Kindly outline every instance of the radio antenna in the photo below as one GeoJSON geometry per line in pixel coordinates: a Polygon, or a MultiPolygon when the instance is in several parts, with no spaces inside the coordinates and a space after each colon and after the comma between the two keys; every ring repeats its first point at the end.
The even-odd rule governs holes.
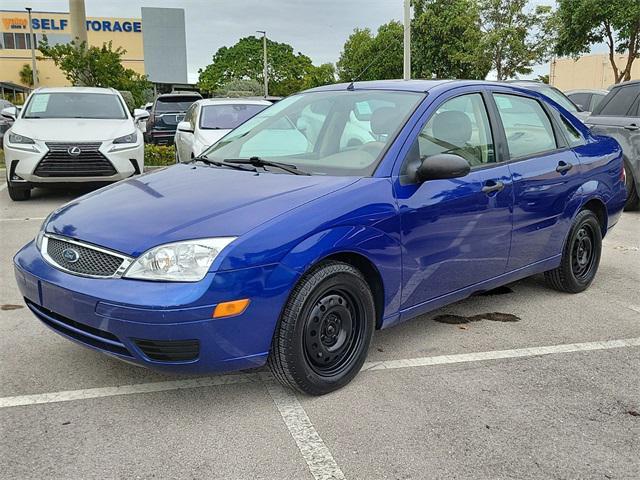
{"type": "Polygon", "coordinates": [[[352,79],[350,83],[347,87],[347,90],[354,90],[354,82],[358,80],[367,72],[369,68],[377,62],[383,54],[387,52],[391,46],[395,45],[398,41],[398,39],[394,39],[394,41],[390,42],[385,49],[376,56],[361,72],[352,79]]]}

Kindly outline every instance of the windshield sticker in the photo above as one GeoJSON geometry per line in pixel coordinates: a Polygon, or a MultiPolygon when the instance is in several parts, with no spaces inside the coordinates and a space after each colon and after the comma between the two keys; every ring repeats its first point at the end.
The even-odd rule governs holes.
{"type": "Polygon", "coordinates": [[[46,111],[50,96],[49,94],[43,94],[39,94],[34,97],[31,103],[29,110],[30,113],[41,113],[46,111]]]}

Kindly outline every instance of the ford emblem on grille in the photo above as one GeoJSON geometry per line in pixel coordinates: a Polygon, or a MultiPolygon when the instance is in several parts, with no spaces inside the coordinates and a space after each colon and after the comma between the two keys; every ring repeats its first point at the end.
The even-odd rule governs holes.
{"type": "Polygon", "coordinates": [[[67,151],[69,155],[76,157],[80,155],[81,153],[81,149],[77,146],[70,146],[67,151]]]}
{"type": "Polygon", "coordinates": [[[72,248],[67,248],[62,251],[62,256],[64,260],[70,263],[75,263],[79,260],[80,256],[79,252],[76,250],[72,248]]]}

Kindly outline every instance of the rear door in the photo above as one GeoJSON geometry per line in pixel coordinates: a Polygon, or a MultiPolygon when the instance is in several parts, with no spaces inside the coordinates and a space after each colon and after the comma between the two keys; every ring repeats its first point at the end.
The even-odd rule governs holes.
{"type": "Polygon", "coordinates": [[[574,197],[581,184],[580,165],[577,157],[568,144],[551,114],[551,110],[538,98],[511,91],[494,91],[492,95],[503,128],[510,160],[509,165],[513,180],[514,201],[512,245],[507,270],[515,270],[541,261],[561,253],[570,220],[566,213],[570,208],[569,203],[574,197]]]}

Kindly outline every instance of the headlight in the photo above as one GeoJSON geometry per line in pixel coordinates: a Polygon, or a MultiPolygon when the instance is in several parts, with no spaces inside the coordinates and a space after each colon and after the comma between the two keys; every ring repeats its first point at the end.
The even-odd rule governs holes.
{"type": "Polygon", "coordinates": [[[184,241],[157,246],[144,253],[134,261],[122,277],[146,280],[197,282],[204,278],[214,260],[223,249],[237,237],[214,238],[184,241]]]}
{"type": "Polygon", "coordinates": [[[9,133],[8,139],[9,143],[14,144],[28,144],[32,145],[35,143],[34,140],[28,137],[23,136],[19,134],[11,133],[9,133]]]}
{"type": "Polygon", "coordinates": [[[138,132],[134,131],[132,133],[119,137],[113,140],[113,144],[127,144],[136,143],[137,141],[137,133],[138,132]]]}
{"type": "Polygon", "coordinates": [[[39,231],[36,237],[36,246],[39,251],[41,251],[43,237],[44,237],[46,226],[48,223],[54,212],[51,212],[45,219],[42,223],[39,231]]]}

